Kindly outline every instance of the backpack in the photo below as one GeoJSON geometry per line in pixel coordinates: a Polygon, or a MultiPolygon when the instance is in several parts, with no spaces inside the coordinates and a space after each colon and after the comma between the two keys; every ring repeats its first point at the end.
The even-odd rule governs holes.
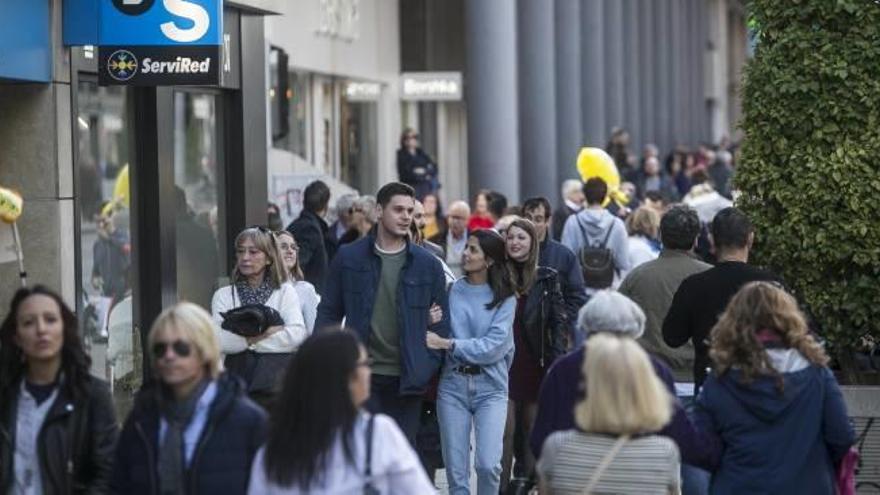
{"type": "Polygon", "coordinates": [[[604,289],[610,287],[613,282],[615,271],[612,251],[606,247],[610,234],[614,230],[615,222],[612,222],[601,244],[597,245],[591,245],[590,240],[579,218],[576,220],[581,230],[584,240],[584,246],[578,251],[578,257],[581,267],[585,284],[588,287],[594,289],[604,289]]]}

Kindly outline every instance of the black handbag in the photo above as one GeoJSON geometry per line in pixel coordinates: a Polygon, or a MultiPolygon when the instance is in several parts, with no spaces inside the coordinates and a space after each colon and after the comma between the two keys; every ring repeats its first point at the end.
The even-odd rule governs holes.
{"type": "Polygon", "coordinates": [[[284,321],[280,314],[275,309],[262,304],[251,304],[238,307],[226,312],[220,313],[223,318],[221,328],[246,338],[262,335],[267,329],[273,326],[284,326],[284,321]]]}

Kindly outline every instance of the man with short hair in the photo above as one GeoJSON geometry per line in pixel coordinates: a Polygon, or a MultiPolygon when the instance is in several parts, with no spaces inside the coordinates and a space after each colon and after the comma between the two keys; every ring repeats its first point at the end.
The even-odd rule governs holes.
{"type": "MultiPolygon", "coordinates": [[[[673,297],[684,279],[694,274],[708,270],[712,266],[697,259],[693,252],[701,226],[697,212],[684,204],[672,208],[661,218],[660,235],[664,247],[658,259],[642,264],[629,273],[620,286],[619,291],[634,301],[643,309],[647,318],[644,335],[639,341],[645,350],[665,362],[671,368],[677,384],[693,384],[694,350],[691,344],[687,343],[678,349],[671,348],[664,342],[662,330],[663,321],[672,303],[673,297]]],[[[693,396],[683,387],[679,387],[681,395],[693,396]]]]}
{"type": "Polygon", "coordinates": [[[414,209],[415,192],[411,186],[401,183],[388,183],[377,194],[377,224],[373,231],[363,238],[341,247],[330,267],[323,296],[319,306],[315,328],[320,329],[339,325],[344,318],[347,326],[359,335],[373,361],[371,384],[370,409],[393,417],[414,447],[419,426],[423,395],[431,379],[439,369],[442,358],[441,352],[427,349],[425,337],[428,330],[445,337],[449,335],[447,294],[444,274],[440,262],[426,250],[410,242],[409,235],[414,209]],[[430,307],[435,304],[440,306],[443,316],[439,322],[430,325],[430,307]]]}
{"type": "Polygon", "coordinates": [[[458,279],[463,276],[462,263],[462,257],[467,243],[468,233],[467,225],[470,217],[470,206],[464,201],[454,201],[449,207],[446,219],[448,227],[429,240],[443,248],[446,263],[458,279]]]}
{"type": "Polygon", "coordinates": [[[337,219],[329,228],[327,236],[328,259],[332,260],[339,246],[339,241],[346,233],[351,226],[350,222],[352,217],[352,208],[358,195],[349,193],[341,196],[336,200],[335,208],[337,219]]]}
{"type": "Polygon", "coordinates": [[[563,229],[568,218],[582,210],[584,201],[583,188],[583,183],[579,180],[571,179],[563,182],[561,191],[563,200],[563,204],[552,214],[552,238],[557,241],[561,240],[563,229]]]}
{"type": "Polygon", "coordinates": [[[330,197],[330,189],[324,182],[317,180],[307,186],[303,194],[303,209],[298,218],[286,228],[294,237],[299,247],[298,258],[305,280],[314,286],[318,294],[322,294],[323,285],[328,263],[326,240],[328,226],[323,217],[327,214],[330,197]]]}
{"type": "Polygon", "coordinates": [[[576,254],[584,247],[600,247],[604,241],[604,247],[610,250],[615,271],[615,281],[619,281],[619,275],[628,271],[631,267],[628,254],[628,237],[625,225],[621,219],[616,217],[603,207],[608,191],[607,185],[601,178],[591,178],[584,184],[583,189],[587,207],[567,220],[562,234],[562,243],[576,254]]]}
{"type": "Polygon", "coordinates": [[[749,253],[754,240],[753,226],[747,216],[740,210],[732,206],[720,211],[712,221],[710,237],[718,262],[715,267],[684,279],[675,294],[663,323],[662,331],[665,344],[676,349],[692,341],[695,352],[695,362],[693,370],[696,396],[706,376],[711,363],[709,358],[707,341],[710,331],[729,302],[742,286],[752,281],[779,281],[775,275],[748,264],[749,253]]]}
{"type": "Polygon", "coordinates": [[[674,200],[678,199],[678,192],[673,181],[662,169],[658,157],[650,156],[645,159],[641,169],[633,176],[633,182],[636,186],[639,199],[644,199],[646,194],[651,191],[657,191],[669,200],[674,200]]]}
{"type": "Polygon", "coordinates": [[[576,256],[569,248],[551,239],[548,234],[551,206],[548,200],[543,197],[528,198],[523,204],[523,216],[535,225],[539,244],[539,265],[551,268],[558,272],[561,287],[571,329],[570,341],[576,345],[580,344],[579,338],[580,334],[574,331],[578,312],[587,301],[582,272],[576,256]]]}

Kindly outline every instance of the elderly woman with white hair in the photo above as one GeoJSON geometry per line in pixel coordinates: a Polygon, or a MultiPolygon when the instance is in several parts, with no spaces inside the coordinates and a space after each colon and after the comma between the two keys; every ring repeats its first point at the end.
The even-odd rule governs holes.
{"type": "MultiPolygon", "coordinates": [[[[575,405],[586,397],[584,366],[586,354],[586,344],[554,362],[541,386],[537,415],[530,439],[530,445],[535,456],[539,457],[544,443],[548,436],[554,432],[575,428],[575,405]]],[[[589,302],[583,306],[578,315],[577,330],[590,336],[597,333],[608,333],[637,340],[643,334],[646,318],[641,308],[629,298],[615,291],[603,290],[593,295],[589,302]]],[[[674,440],[681,454],[682,462],[706,468],[713,466],[717,461],[717,442],[715,438],[704,434],[695,428],[680,405],[676,403],[670,422],[656,433],[674,440]]],[[[651,363],[657,376],[674,396],[674,378],[668,367],[655,357],[650,356],[651,363]]]]}

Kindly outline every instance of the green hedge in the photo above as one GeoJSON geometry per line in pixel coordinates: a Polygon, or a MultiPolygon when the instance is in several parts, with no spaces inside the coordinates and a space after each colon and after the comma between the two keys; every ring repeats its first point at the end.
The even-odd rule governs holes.
{"type": "Polygon", "coordinates": [[[751,25],[759,32],[755,56],[746,66],[743,97],[745,138],[735,184],[744,192],[740,202],[756,226],[755,261],[776,271],[810,310],[831,344],[839,350],[852,350],[880,328],[880,2],[873,0],[750,0],[751,25]]]}

